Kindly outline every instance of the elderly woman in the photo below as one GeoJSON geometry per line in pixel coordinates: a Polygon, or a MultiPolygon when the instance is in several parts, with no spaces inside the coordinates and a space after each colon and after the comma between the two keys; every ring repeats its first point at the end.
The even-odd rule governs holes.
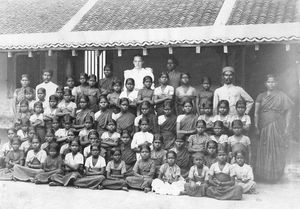
{"type": "Polygon", "coordinates": [[[270,182],[276,182],[283,176],[285,165],[286,137],[290,127],[291,111],[292,102],[288,96],[284,92],[277,90],[277,83],[276,78],[272,75],[267,75],[265,85],[268,90],[258,95],[255,104],[255,125],[259,138],[259,144],[257,153],[256,172],[258,179],[270,182]]]}
{"type": "Polygon", "coordinates": [[[27,90],[31,92],[35,92],[35,90],[33,88],[29,87],[30,82],[28,74],[24,74],[20,76],[22,77],[21,78],[20,82],[21,84],[21,88],[17,88],[14,93],[14,99],[13,108],[14,114],[17,114],[19,109],[19,104],[23,99],[27,99],[25,97],[25,91],[27,90]]]}

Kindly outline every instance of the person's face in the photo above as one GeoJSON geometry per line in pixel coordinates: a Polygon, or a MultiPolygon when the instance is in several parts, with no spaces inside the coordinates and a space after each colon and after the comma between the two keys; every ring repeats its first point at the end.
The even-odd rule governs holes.
{"type": "Polygon", "coordinates": [[[209,90],[210,88],[210,83],[208,81],[204,81],[202,84],[203,89],[205,90],[209,90]]]}
{"type": "Polygon", "coordinates": [[[201,123],[198,123],[196,127],[197,133],[200,134],[204,133],[206,129],[205,125],[201,123]]]}
{"type": "Polygon", "coordinates": [[[119,84],[115,84],[113,87],[114,91],[116,92],[120,92],[121,90],[121,86],[119,84]]]}
{"type": "Polygon", "coordinates": [[[148,79],[144,82],[145,87],[148,89],[150,89],[152,84],[152,81],[148,79]]]}
{"type": "Polygon", "coordinates": [[[172,59],[168,59],[167,62],[167,70],[170,71],[176,68],[176,66],[173,60],[172,59]]]}
{"type": "Polygon", "coordinates": [[[25,98],[28,100],[32,100],[33,96],[33,94],[29,92],[28,91],[25,95],[25,98]]]}
{"type": "Polygon", "coordinates": [[[140,125],[141,132],[142,131],[144,132],[147,131],[149,127],[149,123],[148,125],[147,121],[142,121],[140,125]]]}
{"type": "Polygon", "coordinates": [[[216,126],[213,128],[215,135],[220,136],[222,133],[222,128],[218,126],[216,126]]]}
{"type": "Polygon", "coordinates": [[[123,111],[124,112],[128,110],[128,106],[129,106],[127,102],[128,101],[123,101],[120,106],[122,112],[123,111]]]}
{"type": "Polygon", "coordinates": [[[73,78],[68,78],[66,82],[66,85],[71,88],[73,88],[75,84],[75,83],[73,78]]]}
{"type": "Polygon", "coordinates": [[[77,153],[79,150],[79,145],[77,141],[72,141],[71,146],[71,150],[73,153],[77,153]]]}
{"type": "Polygon", "coordinates": [[[43,100],[45,97],[46,96],[44,92],[40,91],[38,91],[37,94],[37,96],[39,100],[43,100]]]}
{"type": "Polygon", "coordinates": [[[96,83],[96,81],[92,76],[88,81],[89,86],[91,87],[95,85],[96,83]]]}
{"type": "Polygon", "coordinates": [[[218,155],[218,159],[219,161],[224,163],[225,162],[227,161],[227,156],[225,152],[219,152],[218,155]]]}
{"type": "Polygon", "coordinates": [[[174,155],[172,154],[168,154],[167,159],[167,163],[171,166],[173,166],[175,163],[176,159],[174,155]]]}
{"type": "Polygon", "coordinates": [[[114,123],[109,123],[107,126],[107,130],[111,132],[115,131],[116,127],[114,123]]]}
{"type": "Polygon", "coordinates": [[[87,81],[85,77],[86,76],[80,76],[79,81],[81,84],[85,84],[87,81]]]}
{"type": "Polygon", "coordinates": [[[240,136],[242,134],[242,130],[243,130],[241,126],[237,125],[234,125],[233,127],[233,131],[236,136],[240,136]]]}
{"type": "Polygon", "coordinates": [[[265,85],[267,89],[267,90],[271,91],[275,89],[277,85],[277,83],[275,79],[271,77],[269,78],[268,78],[265,84],[265,85]]]}
{"type": "Polygon", "coordinates": [[[104,73],[105,77],[110,77],[112,73],[110,67],[105,66],[107,67],[104,68],[104,73]]]}
{"type": "Polygon", "coordinates": [[[49,143],[53,141],[54,137],[52,134],[48,134],[45,136],[45,140],[49,143]]]}
{"type": "Polygon", "coordinates": [[[37,106],[34,108],[36,113],[39,114],[42,112],[43,108],[41,106],[37,106]]]}
{"type": "Polygon", "coordinates": [[[49,154],[51,157],[55,157],[57,154],[56,150],[52,149],[50,149],[49,154]]]}
{"type": "Polygon", "coordinates": [[[55,100],[51,100],[50,99],[49,104],[51,108],[55,108],[57,105],[57,101],[55,100]]]}
{"type": "Polygon", "coordinates": [[[27,77],[24,77],[20,80],[22,87],[27,87],[29,84],[30,83],[27,77]]]}
{"type": "Polygon", "coordinates": [[[183,109],[184,112],[186,113],[190,113],[192,110],[192,105],[189,103],[185,103],[183,109]]]}
{"type": "Polygon", "coordinates": [[[130,81],[129,80],[126,84],[126,87],[128,91],[133,91],[134,87],[134,84],[130,81]]]}
{"type": "Polygon", "coordinates": [[[236,161],[239,166],[243,166],[245,162],[244,156],[240,153],[239,152],[236,156],[236,161]]]}
{"type": "Polygon", "coordinates": [[[154,149],[159,150],[160,150],[162,146],[162,142],[159,140],[155,140],[153,143],[153,145],[154,149]]]}
{"type": "Polygon", "coordinates": [[[13,141],[12,146],[13,150],[16,151],[19,149],[20,145],[21,144],[17,141],[13,141]]]}
{"type": "Polygon", "coordinates": [[[79,105],[81,109],[86,109],[87,107],[87,101],[85,99],[81,98],[79,102],[79,105]]]}
{"type": "Polygon", "coordinates": [[[216,153],[216,149],[215,145],[210,143],[207,148],[208,153],[211,155],[216,153]]]}
{"type": "Polygon", "coordinates": [[[188,84],[189,82],[189,76],[185,74],[183,74],[181,78],[181,83],[184,84],[188,84]]]}
{"type": "Polygon", "coordinates": [[[29,109],[27,105],[22,104],[20,107],[20,112],[25,112],[29,110],[27,109],[29,109]]]}
{"type": "Polygon", "coordinates": [[[142,68],[143,62],[142,58],[139,56],[135,56],[133,62],[134,67],[139,69],[142,68]]]}
{"type": "Polygon", "coordinates": [[[203,165],[204,161],[201,157],[195,157],[194,160],[194,165],[198,166],[196,167],[201,167],[203,165]]]}
{"type": "Polygon", "coordinates": [[[163,74],[159,79],[159,82],[164,85],[166,85],[168,82],[168,77],[167,76],[163,74]]]}
{"type": "Polygon", "coordinates": [[[99,101],[99,105],[100,109],[104,109],[108,107],[108,102],[104,99],[103,98],[99,101]]]}
{"type": "Polygon", "coordinates": [[[98,139],[98,138],[95,134],[91,134],[89,138],[90,143],[92,144],[97,143],[98,139]]]}
{"type": "Polygon", "coordinates": [[[225,85],[226,84],[231,84],[233,80],[233,72],[227,71],[223,73],[223,77],[225,85]]]}
{"type": "Polygon", "coordinates": [[[67,122],[66,123],[65,121],[64,126],[66,130],[70,129],[71,125],[71,123],[67,122]]]}
{"type": "Polygon", "coordinates": [[[56,131],[59,127],[59,122],[57,121],[53,121],[52,124],[52,129],[53,127],[56,131]]]}
{"type": "Polygon", "coordinates": [[[117,151],[113,154],[113,157],[114,161],[119,162],[121,159],[121,153],[117,151]]]}
{"type": "Polygon", "coordinates": [[[72,132],[68,132],[67,135],[68,141],[72,141],[75,137],[74,133],[72,132]]]}
{"type": "Polygon", "coordinates": [[[94,157],[98,157],[100,152],[98,148],[94,146],[93,145],[93,149],[91,151],[92,156],[94,157]]]}
{"type": "Polygon", "coordinates": [[[62,98],[63,98],[64,95],[62,90],[60,90],[56,91],[56,93],[57,97],[62,98]]]}
{"type": "Polygon", "coordinates": [[[43,77],[43,81],[47,83],[51,80],[51,73],[49,72],[44,72],[42,76],[43,77]]]}
{"type": "Polygon", "coordinates": [[[33,139],[34,135],[35,137],[35,132],[34,131],[30,131],[28,134],[29,139],[33,139]]]}
{"type": "Polygon", "coordinates": [[[26,125],[22,125],[21,127],[22,131],[27,132],[28,128],[28,126],[26,125]]]}
{"type": "Polygon", "coordinates": [[[180,140],[176,140],[175,142],[175,146],[178,148],[182,148],[184,145],[184,141],[180,140]]]}
{"type": "Polygon", "coordinates": [[[148,114],[150,110],[148,106],[144,105],[142,105],[141,110],[141,111],[143,115],[147,115],[148,114]]]}
{"type": "Polygon", "coordinates": [[[226,114],[228,110],[227,111],[227,106],[223,103],[221,104],[220,105],[218,111],[219,109],[219,114],[222,115],[226,115],[226,114]]]}
{"type": "Polygon", "coordinates": [[[245,111],[246,111],[246,107],[243,105],[238,105],[236,109],[238,115],[244,115],[245,111]]]}
{"type": "Polygon", "coordinates": [[[144,160],[149,159],[150,155],[150,152],[146,149],[142,149],[141,152],[141,158],[144,160]]]}
{"type": "Polygon", "coordinates": [[[211,115],[212,113],[212,108],[204,108],[204,113],[207,115],[211,115]]]}
{"type": "Polygon", "coordinates": [[[67,94],[63,94],[65,95],[63,96],[65,101],[68,102],[71,100],[71,95],[69,93],[65,93],[67,94]]]}
{"type": "Polygon", "coordinates": [[[94,124],[90,121],[86,121],[85,123],[85,127],[88,129],[91,129],[93,125],[94,124]]]}
{"type": "Polygon", "coordinates": [[[38,139],[34,138],[32,141],[32,147],[34,150],[38,150],[40,146],[40,143],[38,139]]]}
{"type": "Polygon", "coordinates": [[[171,114],[172,111],[170,107],[164,107],[164,112],[166,116],[172,115],[171,114]]]}
{"type": "Polygon", "coordinates": [[[130,142],[130,138],[128,134],[123,134],[121,138],[121,139],[124,144],[128,144],[130,142]]]}

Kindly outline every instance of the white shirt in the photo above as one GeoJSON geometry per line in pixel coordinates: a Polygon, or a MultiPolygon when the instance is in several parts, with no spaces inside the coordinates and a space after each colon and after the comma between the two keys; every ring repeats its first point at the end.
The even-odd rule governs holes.
{"type": "Polygon", "coordinates": [[[58,129],[55,133],[55,137],[60,138],[67,137],[68,130],[65,129],[65,128],[62,128],[58,129]]]}
{"type": "Polygon", "coordinates": [[[237,143],[240,143],[247,147],[251,144],[250,138],[248,136],[242,135],[240,136],[242,137],[238,137],[234,135],[232,137],[231,135],[228,139],[228,143],[231,147],[232,146],[237,143]]]}
{"type": "Polygon", "coordinates": [[[28,137],[28,133],[26,132],[24,133],[21,129],[17,131],[17,135],[18,135],[23,142],[22,138],[23,139],[28,137]]]}
{"type": "Polygon", "coordinates": [[[85,167],[90,168],[102,168],[106,166],[106,163],[104,158],[99,155],[97,162],[95,165],[93,165],[92,160],[93,157],[91,156],[87,158],[85,163],[85,167]]]}
{"type": "Polygon", "coordinates": [[[48,101],[49,101],[49,97],[57,92],[56,91],[57,87],[59,86],[54,83],[50,81],[47,83],[44,82],[36,86],[36,98],[38,98],[37,96],[37,92],[39,88],[44,88],[46,91],[46,95],[45,100],[48,101]]]}
{"type": "Polygon", "coordinates": [[[134,89],[133,91],[129,92],[125,89],[126,90],[122,91],[119,97],[120,99],[123,98],[127,98],[131,101],[133,101],[137,100],[138,95],[138,91],[134,89]]]}
{"type": "Polygon", "coordinates": [[[66,154],[65,159],[66,160],[64,160],[66,164],[73,166],[80,164],[84,165],[82,164],[84,164],[84,159],[82,154],[78,152],[79,153],[74,154],[76,155],[74,157],[72,153],[70,153],[66,154]]]}
{"type": "Polygon", "coordinates": [[[32,123],[36,122],[36,120],[39,120],[43,122],[38,126],[44,126],[44,117],[42,113],[38,115],[36,114],[31,115],[29,121],[30,119],[31,124],[32,123]]]}
{"type": "Polygon", "coordinates": [[[237,115],[233,115],[231,119],[231,123],[232,122],[235,120],[241,120],[244,126],[246,125],[250,126],[251,124],[251,119],[249,115],[244,115],[241,117],[240,117],[237,115]]]}
{"type": "Polygon", "coordinates": [[[35,157],[40,163],[44,163],[45,159],[46,160],[47,155],[44,149],[43,151],[42,148],[39,152],[35,153],[34,154],[34,150],[29,150],[27,154],[26,161],[27,162],[32,162],[35,157]]]}
{"type": "MultiPolygon", "coordinates": [[[[138,147],[146,142],[150,143],[152,144],[154,136],[152,136],[154,135],[148,132],[138,132],[134,134],[131,144],[131,149],[138,148],[138,147]]],[[[137,160],[141,159],[140,155],[138,152],[136,155],[137,160]]]]}
{"type": "Polygon", "coordinates": [[[164,115],[160,115],[158,118],[158,125],[162,125],[166,120],[166,116],[164,115]]]}
{"type": "MultiPolygon", "coordinates": [[[[129,78],[133,78],[135,82],[135,88],[137,91],[143,88],[143,78],[146,76],[151,76],[154,82],[154,78],[153,71],[151,68],[147,68],[135,69],[136,68],[129,70],[125,70],[124,73],[124,84],[125,86],[126,79],[129,78]]],[[[125,87],[124,88],[125,90],[125,87]]]]}
{"type": "Polygon", "coordinates": [[[218,140],[216,137],[216,136],[212,135],[211,134],[210,139],[218,143],[219,144],[228,143],[228,136],[224,134],[222,134],[219,138],[218,140]]]}
{"type": "Polygon", "coordinates": [[[214,93],[214,97],[213,102],[214,112],[217,113],[217,108],[218,102],[222,100],[226,100],[229,102],[229,106],[230,110],[229,114],[234,115],[232,114],[236,114],[236,107],[235,109],[236,103],[237,101],[242,98],[246,101],[247,106],[246,110],[246,114],[248,114],[250,111],[252,107],[254,102],[252,98],[242,87],[236,86],[232,84],[226,85],[228,84],[225,84],[221,87],[216,89],[214,93]]]}
{"type": "Polygon", "coordinates": [[[174,94],[174,87],[173,87],[169,85],[167,85],[163,90],[161,86],[160,86],[154,89],[154,95],[158,96],[162,95],[169,96],[173,96],[174,94]]]}
{"type": "Polygon", "coordinates": [[[48,106],[49,107],[44,108],[44,115],[48,117],[52,118],[56,115],[57,109],[58,108],[55,108],[53,109],[48,106]]]}
{"type": "Polygon", "coordinates": [[[3,144],[2,149],[1,147],[0,157],[5,157],[6,156],[8,152],[13,150],[12,145],[11,146],[10,142],[6,142],[8,143],[3,144]]]}

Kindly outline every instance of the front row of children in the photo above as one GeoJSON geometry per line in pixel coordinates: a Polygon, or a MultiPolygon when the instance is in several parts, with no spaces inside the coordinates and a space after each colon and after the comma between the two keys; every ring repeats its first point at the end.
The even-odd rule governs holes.
{"type": "Polygon", "coordinates": [[[122,142],[121,146],[110,150],[110,158],[106,161],[102,155],[101,144],[96,131],[94,131],[95,141],[88,146],[89,152],[86,157],[83,156],[81,148],[80,140],[76,137],[69,141],[69,152],[61,155],[58,142],[50,142],[45,150],[41,148],[39,137],[33,137],[31,144],[31,149],[27,152],[26,159],[23,151],[19,150],[21,141],[19,137],[9,130],[8,135],[12,148],[6,155],[5,161],[6,165],[5,169],[0,170],[0,180],[6,180],[29,181],[39,184],[49,183],[50,186],[71,186],[95,189],[120,189],[128,191],[128,188],[140,189],[146,192],[153,191],[159,194],[182,195],[187,195],[200,197],[205,196],[223,200],[241,200],[243,193],[251,193],[255,192],[255,184],[251,167],[245,163],[245,156],[244,152],[235,152],[235,164],[228,164],[227,152],[213,140],[206,142],[205,152],[195,152],[192,157],[193,166],[184,165],[182,157],[186,157],[183,153],[187,152],[187,148],[181,138],[175,140],[175,147],[166,152],[161,152],[162,142],[160,137],[154,138],[152,151],[148,142],[138,146],[139,159],[133,164],[135,156],[134,150],[130,149],[130,136],[127,131],[121,132],[121,138],[122,142]],[[184,170],[189,170],[186,178],[184,170]],[[158,156],[163,156],[163,160],[158,156]]]}

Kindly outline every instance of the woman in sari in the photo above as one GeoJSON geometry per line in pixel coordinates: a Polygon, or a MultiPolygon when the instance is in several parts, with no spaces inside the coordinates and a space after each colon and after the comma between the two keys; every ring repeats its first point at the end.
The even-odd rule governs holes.
{"type": "Polygon", "coordinates": [[[286,94],[276,89],[277,83],[276,78],[272,75],[267,75],[266,83],[265,84],[267,91],[258,95],[255,105],[255,125],[259,139],[259,144],[257,153],[256,168],[256,172],[258,179],[270,182],[276,182],[281,178],[284,172],[285,164],[285,154],[286,150],[285,147],[287,135],[290,126],[291,112],[291,107],[293,103],[286,94]]]}
{"type": "Polygon", "coordinates": [[[129,103],[129,99],[127,98],[121,98],[119,102],[121,112],[117,114],[113,114],[112,117],[116,122],[117,124],[117,132],[120,133],[124,130],[126,130],[130,133],[133,133],[135,115],[134,115],[128,111],[129,103]]]}
{"type": "Polygon", "coordinates": [[[99,136],[103,136],[102,135],[106,130],[107,132],[106,126],[108,121],[112,119],[112,112],[109,108],[109,104],[107,99],[106,96],[101,95],[99,99],[99,111],[95,113],[95,120],[97,125],[96,126],[97,131],[99,134],[99,136]]]}
{"type": "Polygon", "coordinates": [[[89,100],[88,96],[85,95],[81,95],[79,99],[79,105],[78,105],[80,109],[76,111],[75,125],[74,123],[73,127],[77,129],[80,129],[84,128],[84,121],[87,115],[94,117],[94,113],[88,108],[89,104],[89,100]]]}
{"type": "Polygon", "coordinates": [[[33,88],[29,87],[30,82],[28,74],[24,74],[20,76],[22,77],[21,78],[20,82],[21,84],[21,88],[17,88],[14,93],[14,101],[13,110],[15,114],[17,114],[19,109],[19,104],[22,100],[26,99],[25,94],[26,90],[28,91],[35,92],[35,90],[33,88]]]}

